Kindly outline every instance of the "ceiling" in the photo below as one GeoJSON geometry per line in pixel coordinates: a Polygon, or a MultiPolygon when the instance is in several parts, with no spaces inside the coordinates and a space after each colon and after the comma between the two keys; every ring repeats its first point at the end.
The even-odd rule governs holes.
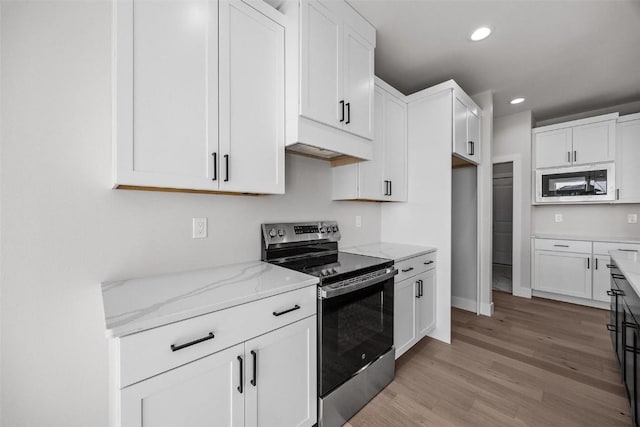
{"type": "Polygon", "coordinates": [[[540,121],[640,100],[640,0],[507,0],[497,1],[481,0],[471,1],[449,0],[349,0],[350,4],[377,28],[376,74],[403,93],[408,94],[452,78],[470,95],[489,90],[494,92],[494,116],[500,116],[532,109],[536,121],[540,121]],[[488,39],[478,42],[468,40],[472,31],[481,26],[490,26],[494,31],[488,39]],[[516,106],[508,104],[510,100],[519,96],[527,98],[524,103],[516,106]]]}

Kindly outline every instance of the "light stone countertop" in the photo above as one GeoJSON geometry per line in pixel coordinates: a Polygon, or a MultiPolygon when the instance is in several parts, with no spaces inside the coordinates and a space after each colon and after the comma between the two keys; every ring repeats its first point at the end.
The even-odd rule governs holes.
{"type": "Polygon", "coordinates": [[[260,261],[253,261],[206,269],[161,275],[152,277],[106,282],[102,284],[102,291],[106,328],[106,336],[110,338],[119,337],[257,300],[278,294],[317,284],[319,278],[260,261]]]}
{"type": "Polygon", "coordinates": [[[565,240],[586,241],[605,242],[626,243],[636,243],[640,244],[640,237],[629,237],[599,236],[595,235],[591,236],[585,235],[574,235],[556,234],[552,234],[536,233],[531,236],[532,238],[549,239],[565,240]]]}
{"type": "Polygon", "coordinates": [[[610,252],[611,257],[627,280],[638,295],[640,295],[640,260],[637,252],[620,251],[616,250],[610,252]]]}
{"type": "Polygon", "coordinates": [[[396,263],[414,257],[437,251],[436,247],[401,244],[384,242],[375,243],[344,248],[339,249],[343,252],[346,252],[382,258],[393,259],[396,263]]]}

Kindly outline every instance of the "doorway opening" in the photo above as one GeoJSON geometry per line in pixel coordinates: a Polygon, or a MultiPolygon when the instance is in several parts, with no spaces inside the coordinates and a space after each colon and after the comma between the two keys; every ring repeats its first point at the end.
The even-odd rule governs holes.
{"type": "Polygon", "coordinates": [[[513,161],[493,164],[493,239],[492,274],[492,290],[513,293],[513,177],[513,161]]]}

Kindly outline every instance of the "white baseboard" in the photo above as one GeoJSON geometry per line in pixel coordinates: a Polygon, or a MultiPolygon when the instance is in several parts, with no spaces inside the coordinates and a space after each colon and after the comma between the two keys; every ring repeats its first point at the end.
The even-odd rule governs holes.
{"type": "Polygon", "coordinates": [[[481,303],[480,312],[480,314],[486,316],[490,317],[493,315],[494,311],[494,303],[492,302],[490,303],[481,303]]]}
{"type": "Polygon", "coordinates": [[[535,290],[532,290],[532,295],[536,297],[544,298],[559,301],[592,307],[606,310],[610,310],[610,303],[575,297],[535,290]]]}
{"type": "Polygon", "coordinates": [[[528,287],[515,286],[515,282],[512,290],[512,294],[518,297],[529,298],[529,300],[532,296],[532,289],[528,287]]]}
{"type": "Polygon", "coordinates": [[[455,296],[451,295],[451,306],[460,309],[476,313],[477,307],[476,301],[471,299],[460,297],[455,296]]]}

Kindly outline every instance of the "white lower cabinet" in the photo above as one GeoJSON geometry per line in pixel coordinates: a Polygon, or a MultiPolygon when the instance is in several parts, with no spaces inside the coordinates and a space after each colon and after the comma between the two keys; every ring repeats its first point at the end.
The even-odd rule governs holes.
{"type": "Polygon", "coordinates": [[[214,426],[245,427],[311,427],[317,422],[317,341],[316,290],[314,286],[286,293],[112,340],[110,347],[112,374],[112,426],[127,427],[209,427],[214,426]],[[147,370],[141,380],[131,382],[126,366],[141,366],[141,362],[158,368],[153,372],[147,370]],[[136,336],[139,342],[165,342],[162,346],[147,345],[135,351],[127,350],[126,339],[136,336]],[[313,308],[313,314],[309,315],[309,308],[313,308]],[[224,316],[228,312],[235,316],[224,316]]]}
{"type": "Polygon", "coordinates": [[[394,304],[394,342],[396,359],[408,350],[430,332],[435,326],[436,271],[435,266],[435,253],[428,255],[426,259],[419,257],[404,261],[397,265],[398,271],[406,273],[395,282],[394,304]],[[413,273],[412,277],[407,277],[407,273],[413,273]]]}
{"type": "Polygon", "coordinates": [[[571,299],[568,301],[604,308],[603,303],[610,303],[610,296],[606,294],[611,288],[610,270],[608,266],[611,262],[609,252],[615,250],[635,252],[640,252],[640,244],[629,242],[574,240],[550,239],[535,238],[533,248],[533,290],[546,292],[564,296],[580,298],[575,300],[571,299]]]}
{"type": "Polygon", "coordinates": [[[245,406],[246,426],[252,427],[263,426],[312,426],[316,421],[316,402],[317,398],[316,375],[316,315],[290,325],[245,342],[245,371],[246,397],[245,406]]]}
{"type": "Polygon", "coordinates": [[[132,427],[219,426],[244,427],[245,403],[244,395],[238,392],[240,372],[238,357],[244,354],[244,344],[240,344],[123,389],[121,393],[121,426],[132,427]]]}
{"type": "Polygon", "coordinates": [[[541,251],[537,250],[535,253],[535,278],[534,289],[549,292],[590,299],[591,297],[591,279],[590,260],[591,254],[582,254],[563,252],[541,251]]]}

